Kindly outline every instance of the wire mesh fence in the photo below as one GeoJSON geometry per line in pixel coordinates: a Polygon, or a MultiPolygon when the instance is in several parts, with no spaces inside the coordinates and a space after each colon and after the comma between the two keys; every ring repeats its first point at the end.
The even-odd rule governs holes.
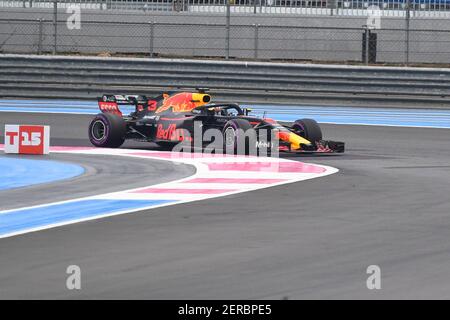
{"type": "MultiPolygon", "coordinates": [[[[86,10],[117,10],[121,11],[136,10],[147,12],[157,11],[180,12],[213,13],[224,13],[228,10],[234,14],[279,14],[283,15],[290,14],[336,15],[351,16],[362,16],[369,7],[376,7],[382,16],[404,16],[407,10],[411,11],[413,16],[437,16],[446,17],[450,16],[450,0],[64,0],[57,3],[60,8],[65,8],[72,5],[77,5],[86,10]]],[[[18,0],[12,1],[0,0],[0,8],[52,8],[54,0],[18,0]]]]}
{"type": "MultiPolygon", "coordinates": [[[[36,0],[18,1],[0,1],[28,6],[25,10],[17,8],[20,14],[12,10],[0,11],[0,53],[28,53],[135,54],[152,56],[203,57],[217,57],[246,59],[298,60],[375,63],[450,63],[450,19],[415,17],[411,14],[401,18],[385,17],[379,29],[366,28],[366,17],[320,17],[284,15],[262,15],[252,19],[253,13],[239,15],[231,13],[231,5],[228,6],[228,12],[220,13],[218,8],[225,5],[227,0],[94,1],[72,1],[58,2],[55,8],[33,11],[34,6],[53,2],[36,0]],[[135,5],[158,4],[169,4],[171,9],[179,12],[160,15],[152,13],[140,14],[108,9],[120,4],[128,7],[132,1],[135,5]],[[83,10],[79,28],[70,27],[69,16],[65,6],[77,2],[92,6],[101,4],[105,9],[83,10]],[[215,14],[201,15],[186,7],[186,3],[193,5],[215,7],[215,14]],[[24,11],[33,14],[23,15],[24,11]]],[[[232,4],[242,7],[263,8],[269,6],[269,0],[234,0],[232,4]]],[[[271,5],[284,8],[310,5],[286,0],[279,2],[271,1],[271,5]]],[[[328,1],[313,4],[318,8],[331,6],[328,1]]],[[[336,8],[343,4],[336,0],[336,8]]]]}
{"type": "Polygon", "coordinates": [[[362,28],[296,27],[288,26],[244,25],[230,26],[228,33],[226,24],[204,24],[136,23],[126,23],[91,21],[83,23],[80,29],[68,29],[65,21],[57,21],[56,25],[52,20],[0,20],[0,52],[9,53],[32,53],[129,54],[136,54],[149,56],[214,57],[257,59],[327,61],[362,62],[369,63],[450,63],[450,30],[388,29],[370,30],[362,28]]]}

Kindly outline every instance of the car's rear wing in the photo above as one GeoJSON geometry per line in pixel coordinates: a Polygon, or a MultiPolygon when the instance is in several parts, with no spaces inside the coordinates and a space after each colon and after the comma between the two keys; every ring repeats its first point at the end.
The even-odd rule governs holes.
{"type": "Polygon", "coordinates": [[[131,105],[135,106],[135,112],[142,112],[144,111],[149,112],[153,112],[156,110],[158,101],[155,99],[149,99],[145,96],[141,95],[107,95],[106,94],[98,98],[98,105],[101,112],[106,113],[110,113],[115,114],[121,116],[123,115],[120,110],[119,105],[131,105]]]}

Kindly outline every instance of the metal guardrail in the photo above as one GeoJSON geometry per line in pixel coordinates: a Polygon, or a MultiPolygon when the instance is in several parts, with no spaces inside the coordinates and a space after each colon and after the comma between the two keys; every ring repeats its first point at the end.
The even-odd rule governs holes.
{"type": "Polygon", "coordinates": [[[239,62],[169,59],[142,59],[46,56],[0,55],[0,97],[93,99],[103,93],[145,94],[149,95],[158,94],[164,90],[176,90],[207,86],[218,100],[234,100],[239,102],[280,103],[306,103],[384,106],[423,107],[439,107],[450,108],[450,69],[401,68],[336,66],[275,63],[239,62]]]}

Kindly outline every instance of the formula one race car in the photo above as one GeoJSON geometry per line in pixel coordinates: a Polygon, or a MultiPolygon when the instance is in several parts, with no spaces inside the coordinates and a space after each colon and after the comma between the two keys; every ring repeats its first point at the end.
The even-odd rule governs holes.
{"type": "Polygon", "coordinates": [[[221,145],[228,152],[249,154],[252,148],[258,150],[276,147],[278,151],[301,153],[344,153],[344,142],[322,140],[322,132],[317,122],[311,119],[301,119],[296,121],[290,126],[280,124],[269,118],[259,118],[250,115],[251,109],[242,108],[234,103],[226,103],[212,104],[210,95],[205,93],[205,89],[198,89],[198,92],[164,93],[157,97],[151,99],[141,95],[104,95],[98,99],[98,104],[101,111],[91,122],[89,128],[89,139],[94,146],[115,148],[121,146],[125,140],[130,139],[156,143],[163,147],[170,148],[180,143],[188,144],[202,147],[211,146],[211,140],[221,145]],[[134,106],[134,111],[127,115],[123,115],[119,108],[120,104],[134,106]]]}

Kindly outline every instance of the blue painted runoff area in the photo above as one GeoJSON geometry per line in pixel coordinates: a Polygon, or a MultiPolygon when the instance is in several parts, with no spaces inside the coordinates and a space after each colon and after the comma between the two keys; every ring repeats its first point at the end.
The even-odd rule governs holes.
{"type": "Polygon", "coordinates": [[[80,200],[25,209],[19,209],[7,212],[0,212],[0,236],[16,233],[25,232],[32,229],[43,228],[56,224],[75,222],[81,220],[122,211],[143,208],[173,202],[172,200],[117,200],[95,199],[80,200]]]}
{"type": "Polygon", "coordinates": [[[44,160],[25,159],[21,158],[0,156],[0,190],[10,189],[23,187],[73,178],[82,174],[85,172],[84,167],[74,164],[56,161],[44,160]]]}
{"type": "MultiPolygon", "coordinates": [[[[314,106],[300,105],[296,106],[288,105],[243,105],[243,107],[248,107],[253,109],[253,114],[257,116],[261,116],[265,115],[279,121],[293,121],[300,118],[312,118],[321,123],[365,125],[397,126],[414,127],[450,128],[450,110],[422,109],[402,109],[380,108],[364,108],[348,107],[314,106]]],[[[95,114],[99,113],[98,107],[96,101],[52,100],[10,100],[0,99],[0,112],[28,112],[51,113],[80,114],[95,114]]],[[[133,107],[127,106],[121,106],[121,110],[125,114],[133,111],[133,107]]]]}
{"type": "Polygon", "coordinates": [[[275,106],[259,105],[249,105],[245,107],[253,108],[253,115],[270,117],[278,121],[287,121],[292,122],[301,118],[312,118],[321,123],[356,125],[370,125],[393,126],[416,127],[445,128],[450,128],[450,110],[422,109],[403,109],[381,108],[332,107],[302,106],[285,106],[279,105],[275,106]]]}
{"type": "MultiPolygon", "coordinates": [[[[78,114],[95,114],[100,113],[98,106],[97,101],[84,101],[62,100],[50,100],[46,99],[32,100],[19,99],[19,100],[0,99],[0,112],[25,112],[48,113],[78,114]]],[[[123,113],[129,113],[135,110],[133,106],[119,106],[123,113]]]]}

